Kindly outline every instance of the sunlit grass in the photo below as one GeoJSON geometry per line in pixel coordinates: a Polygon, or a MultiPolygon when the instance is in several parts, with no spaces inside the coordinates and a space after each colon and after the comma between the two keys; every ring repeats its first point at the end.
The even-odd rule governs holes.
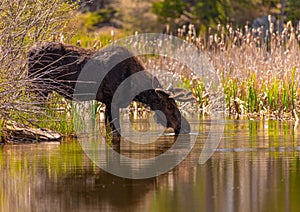
{"type": "Polygon", "coordinates": [[[300,26],[293,26],[290,21],[284,25],[283,31],[275,31],[274,25],[270,24],[270,28],[266,29],[260,28],[256,29],[252,29],[247,25],[243,28],[235,28],[231,25],[223,26],[219,25],[215,31],[210,28],[208,36],[197,35],[193,25],[178,30],[178,36],[186,40],[195,44],[211,62],[215,70],[222,80],[228,114],[238,117],[243,116],[254,118],[291,119],[296,118],[296,114],[300,112],[299,103],[299,86],[300,78],[299,74],[300,62],[300,26]]]}
{"type": "Polygon", "coordinates": [[[55,93],[54,93],[49,97],[49,101],[47,101],[43,107],[43,111],[42,112],[38,118],[38,123],[40,127],[54,130],[64,135],[71,135],[75,134],[72,121],[73,116],[72,115],[72,110],[71,101],[67,100],[55,93]]]}

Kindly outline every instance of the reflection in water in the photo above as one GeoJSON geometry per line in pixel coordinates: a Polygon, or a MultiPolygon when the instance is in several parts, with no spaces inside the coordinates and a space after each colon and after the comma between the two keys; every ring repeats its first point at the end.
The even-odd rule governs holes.
{"type": "MultiPolygon", "coordinates": [[[[219,147],[212,157],[203,165],[197,165],[199,154],[208,132],[209,122],[203,120],[203,125],[192,127],[202,129],[197,143],[192,153],[178,166],[171,171],[158,177],[142,180],[132,180],[116,177],[101,170],[90,161],[83,152],[80,145],[75,141],[68,141],[58,144],[7,145],[0,148],[0,211],[115,211],[119,210],[126,211],[283,211],[297,211],[300,206],[300,161],[299,157],[300,145],[298,134],[298,128],[294,129],[293,123],[289,122],[265,121],[227,121],[224,137],[219,147]]],[[[137,150],[127,142],[122,142],[121,153],[128,156],[138,157],[146,157],[166,151],[172,143],[172,136],[161,137],[158,145],[142,148],[137,150]],[[139,156],[139,152],[143,155],[139,156]]]]}

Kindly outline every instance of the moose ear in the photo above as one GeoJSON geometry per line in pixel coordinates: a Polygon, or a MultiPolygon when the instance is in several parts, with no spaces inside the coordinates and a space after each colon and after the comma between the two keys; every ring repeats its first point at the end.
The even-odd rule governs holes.
{"type": "Polygon", "coordinates": [[[156,88],[155,91],[160,97],[169,97],[170,95],[168,92],[163,89],[159,88],[156,88]]]}

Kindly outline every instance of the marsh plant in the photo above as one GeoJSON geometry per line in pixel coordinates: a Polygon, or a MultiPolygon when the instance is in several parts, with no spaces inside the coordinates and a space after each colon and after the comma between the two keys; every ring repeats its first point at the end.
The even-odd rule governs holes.
{"type": "Polygon", "coordinates": [[[209,29],[208,35],[197,34],[194,25],[184,26],[178,30],[178,36],[186,40],[195,44],[210,60],[215,70],[222,79],[228,114],[233,115],[237,118],[241,116],[246,116],[251,118],[294,119],[298,119],[297,115],[300,111],[299,104],[299,83],[300,77],[299,73],[300,65],[300,21],[297,26],[293,26],[291,22],[284,23],[282,30],[274,30],[276,29],[269,16],[270,28],[252,28],[246,24],[243,28],[235,28],[229,24],[225,26],[218,25],[216,30],[209,29]]]}

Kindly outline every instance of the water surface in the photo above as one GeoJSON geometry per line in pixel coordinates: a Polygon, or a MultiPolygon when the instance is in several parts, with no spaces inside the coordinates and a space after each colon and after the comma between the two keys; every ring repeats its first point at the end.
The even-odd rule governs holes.
{"type": "MultiPolygon", "coordinates": [[[[209,121],[203,121],[192,129],[202,129],[197,142],[193,150],[185,160],[176,167],[165,174],[152,178],[140,180],[125,179],[110,174],[97,167],[85,154],[76,140],[66,140],[61,143],[47,143],[19,145],[5,145],[0,148],[0,211],[135,211],[299,211],[300,205],[300,154],[299,127],[292,122],[264,121],[234,121],[228,120],[225,125],[225,132],[220,144],[211,158],[203,165],[198,164],[199,155],[211,126],[209,121]]],[[[121,154],[137,158],[151,157],[161,154],[169,148],[174,141],[174,136],[162,136],[155,145],[147,145],[137,148],[125,141],[120,148],[121,154]]]]}

